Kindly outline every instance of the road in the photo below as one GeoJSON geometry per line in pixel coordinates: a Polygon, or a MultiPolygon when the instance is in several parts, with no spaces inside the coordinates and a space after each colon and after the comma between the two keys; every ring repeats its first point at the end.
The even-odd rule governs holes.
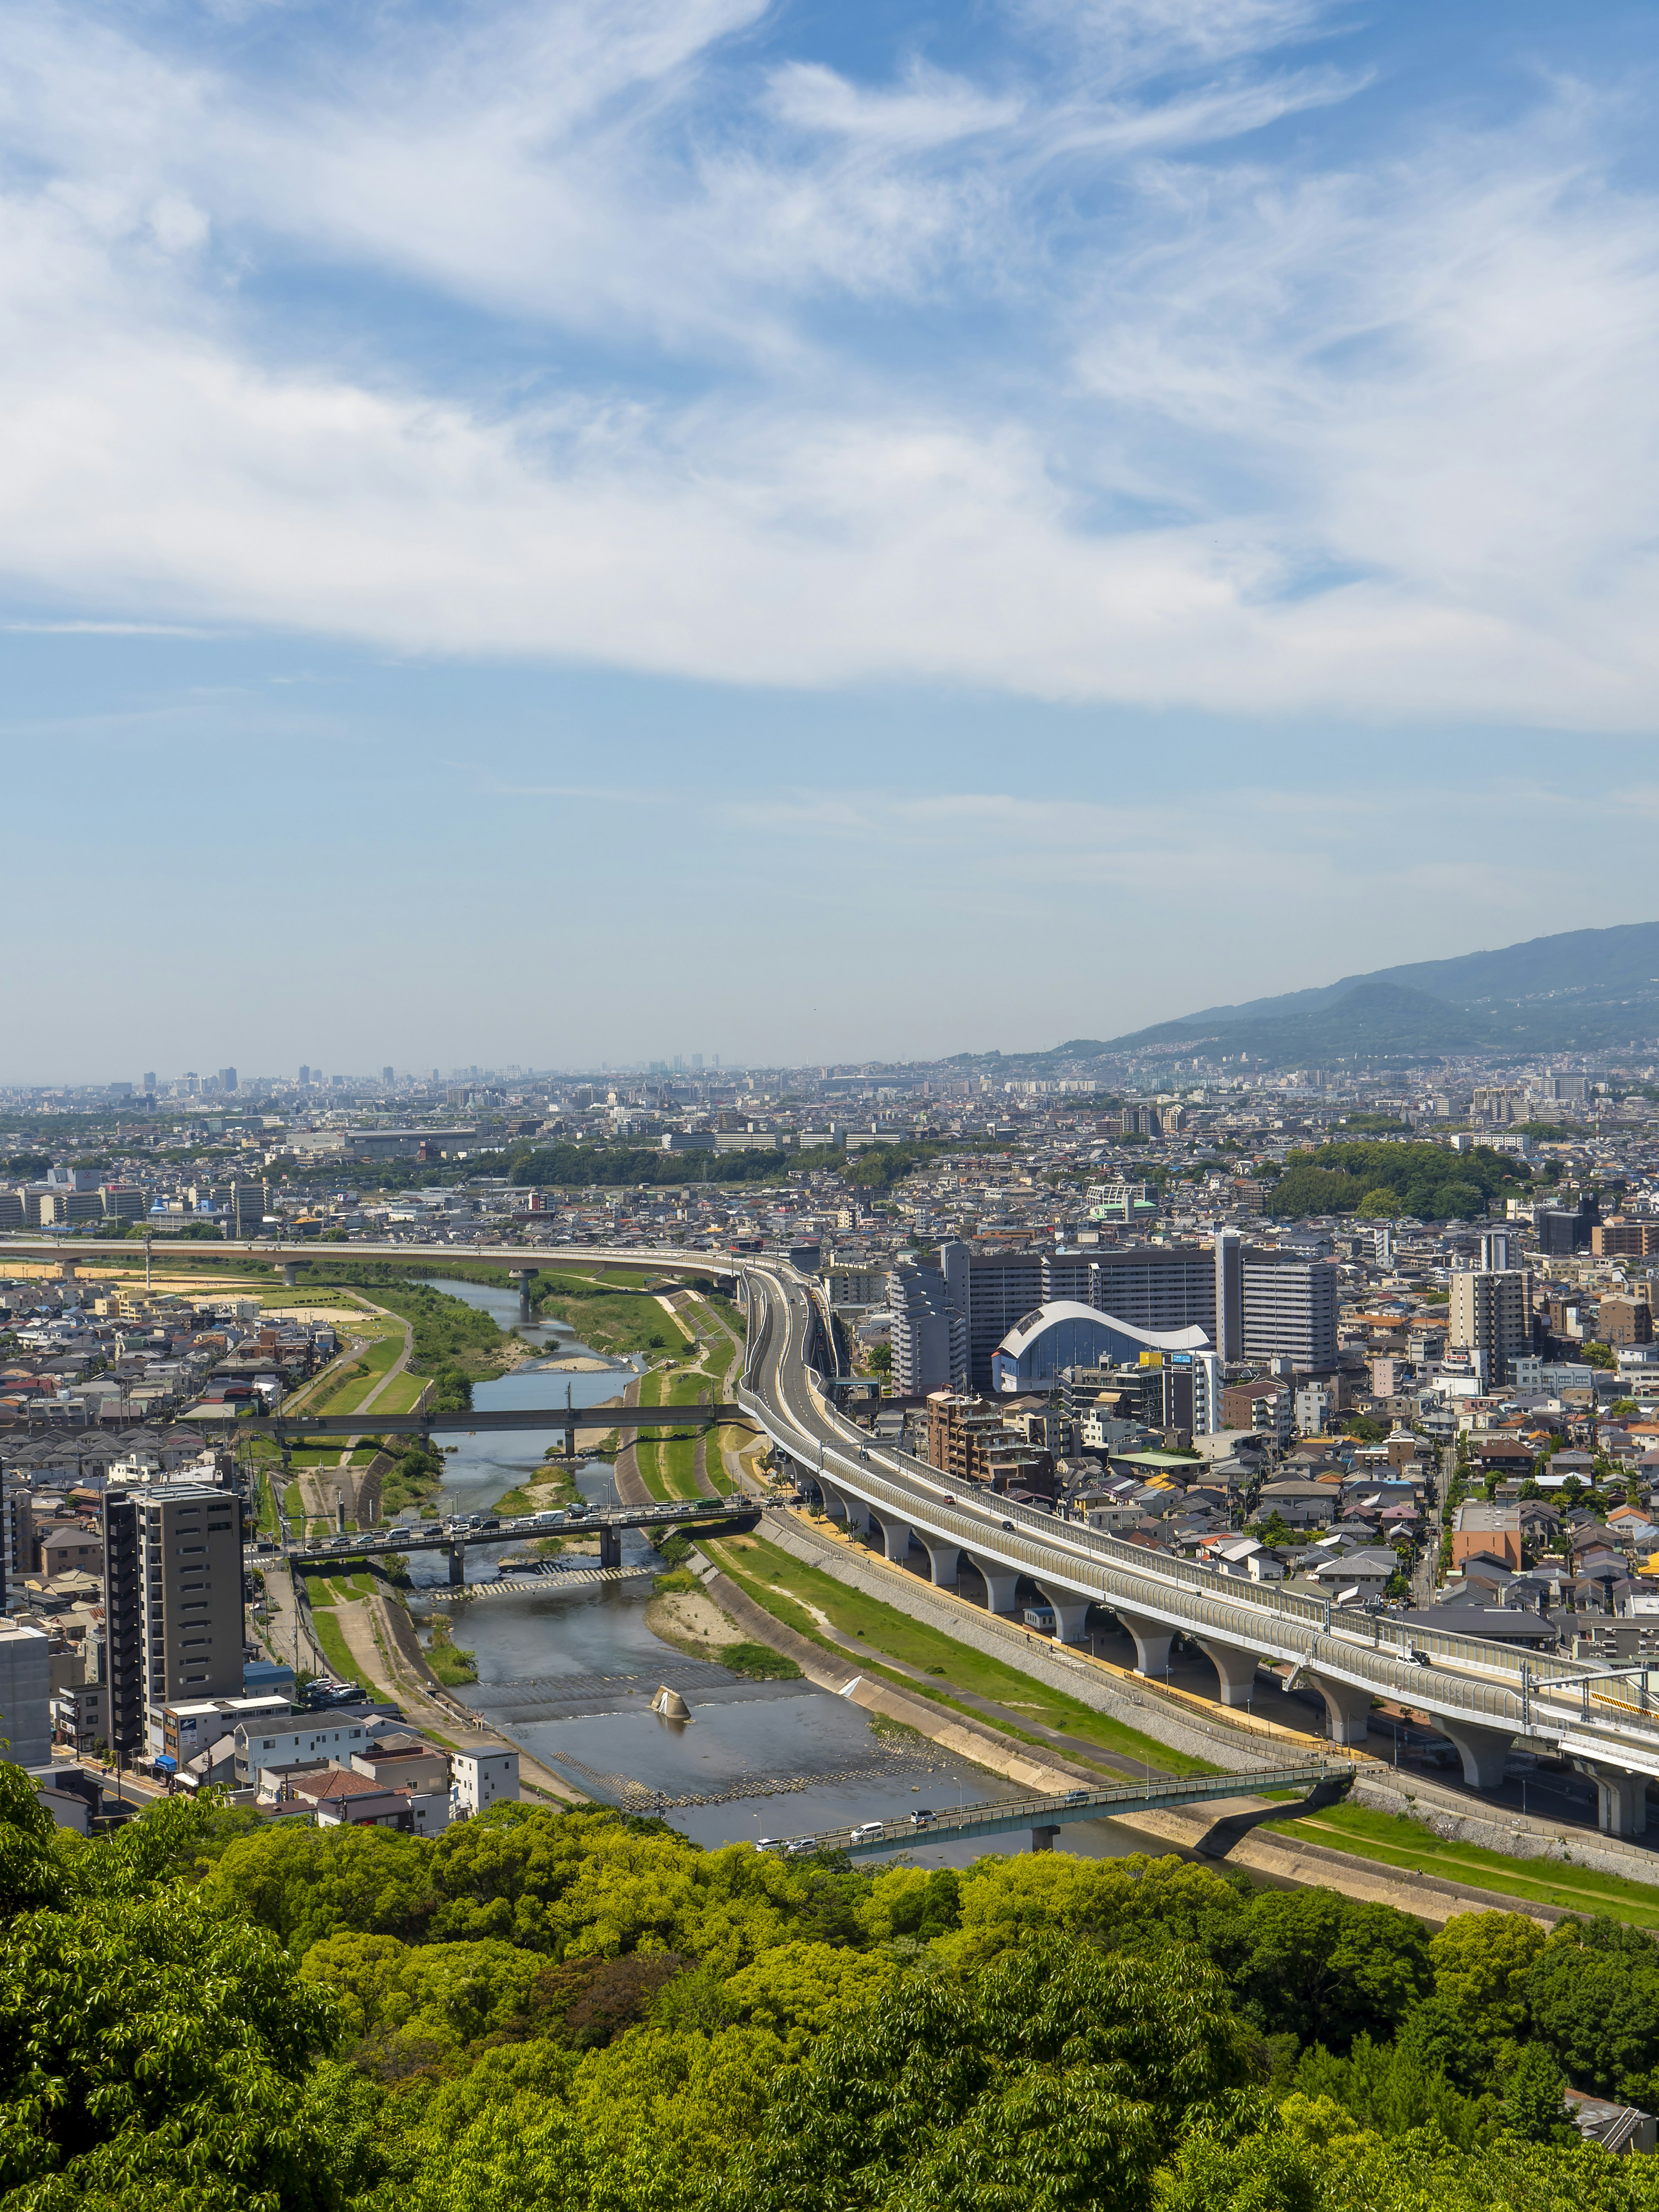
{"type": "Polygon", "coordinates": [[[1228,1577],[1212,1568],[1156,1554],[965,1485],[954,1496],[938,1471],[870,1439],[821,1398],[802,1355],[812,1327],[805,1285],[781,1264],[748,1271],[754,1314],[745,1395],[776,1443],[822,1483],[829,1506],[875,1519],[892,1559],[908,1557],[913,1535],[930,1546],[950,1581],[959,1553],[982,1569],[999,1611],[1012,1607],[1018,1578],[1029,1576],[1054,1607],[1063,1634],[1095,1603],[1109,1607],[1150,1653],[1161,1654],[1176,1632],[1196,1640],[1217,1664],[1224,1703],[1244,1704],[1260,1662],[1289,1663],[1293,1680],[1321,1692],[1336,1742],[1362,1741],[1374,1698],[1399,1700],[1429,1716],[1458,1747],[1470,1787],[1494,1789],[1517,1735],[1559,1752],[1597,1781],[1605,1826],[1618,1834],[1644,1831],[1646,1778],[1659,1777],[1659,1719],[1634,1689],[1569,1659],[1534,1657],[1447,1628],[1411,1626],[1389,1613],[1344,1614],[1327,1602],[1228,1577]]]}

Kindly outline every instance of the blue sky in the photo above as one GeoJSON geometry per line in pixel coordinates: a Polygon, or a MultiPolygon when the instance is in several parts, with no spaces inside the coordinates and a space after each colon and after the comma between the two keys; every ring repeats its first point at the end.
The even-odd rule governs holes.
{"type": "Polygon", "coordinates": [[[1,0],[0,608],[14,990],[0,1078],[75,1081],[234,1062],[246,1070],[621,1061],[698,1050],[757,1062],[1040,1045],[1375,966],[1652,914],[1659,349],[1656,43],[1650,8],[1254,0],[1007,0],[948,10],[686,0],[467,5],[263,0],[63,7],[1,0]]]}

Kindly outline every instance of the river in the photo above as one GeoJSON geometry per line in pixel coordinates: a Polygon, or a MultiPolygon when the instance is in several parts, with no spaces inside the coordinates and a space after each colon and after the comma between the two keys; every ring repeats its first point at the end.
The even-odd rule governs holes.
{"type": "MultiPolygon", "coordinates": [[[[807,1834],[872,1819],[1017,1796],[1015,1786],[919,1738],[879,1731],[860,1707],[811,1683],[754,1683],[684,1657],[651,1633],[643,1619],[652,1585],[645,1572],[610,1583],[478,1598],[451,1607],[456,1643],[475,1653],[480,1681],[466,1699],[511,1740],[598,1798],[662,1816],[703,1845],[807,1834]],[[690,1722],[664,1720],[649,1710],[650,1697],[665,1683],[678,1688],[690,1708],[690,1722]]],[[[449,1459],[441,1507],[445,1511],[482,1511],[539,1466],[549,1432],[528,1429],[464,1438],[449,1459]]],[[[631,1362],[589,1374],[555,1371],[538,1363],[474,1389],[479,1409],[564,1405],[594,1406],[619,1395],[636,1369],[631,1362]]],[[[434,1278],[431,1287],[465,1300],[533,1343],[580,1357],[587,1351],[562,1326],[520,1325],[516,1292],[434,1278]]],[[[1094,1857],[1172,1848],[1117,1822],[1070,1824],[1060,1832],[1063,1848],[1094,1857]]],[[[988,1851],[1020,1848],[1023,1837],[913,1845],[906,1854],[918,1864],[963,1866],[988,1851]]],[[[445,1555],[418,1553],[410,1559],[417,1618],[428,1612],[421,1592],[448,1588],[445,1555]]],[[[504,1546],[470,1546],[465,1555],[468,1582],[494,1579],[504,1546]]],[[[610,1468],[597,1461],[578,1468],[578,1489],[595,1504],[611,1496],[610,1468]]],[[[623,1568],[663,1564],[641,1532],[623,1532],[623,1568]]]]}

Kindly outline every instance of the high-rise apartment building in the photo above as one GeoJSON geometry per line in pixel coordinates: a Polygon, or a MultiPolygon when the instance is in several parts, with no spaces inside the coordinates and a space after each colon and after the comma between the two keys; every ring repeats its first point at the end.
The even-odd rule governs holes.
{"type": "Polygon", "coordinates": [[[1224,1364],[1241,1361],[1243,1356],[1244,1326],[1243,1313],[1243,1243],[1237,1232],[1223,1230],[1217,1234],[1214,1245],[1214,1322],[1211,1334],[1217,1354],[1224,1364]]]}
{"type": "Polygon", "coordinates": [[[162,1747],[162,1712],[167,1705],[242,1694],[244,1654],[243,1571],[239,1501],[232,1491],[200,1481],[159,1478],[111,1486],[105,1500],[104,1572],[107,1670],[112,1743],[126,1753],[159,1752],[162,1747]]]}
{"type": "Polygon", "coordinates": [[[894,1390],[901,1396],[922,1396],[936,1390],[960,1391],[966,1386],[969,1362],[967,1320],[952,1297],[951,1285],[939,1270],[906,1264],[893,1270],[888,1279],[888,1306],[891,1317],[892,1376],[894,1390]]]}
{"type": "Polygon", "coordinates": [[[390,1064],[383,1066],[381,1073],[381,1078],[383,1084],[389,1086],[394,1083],[394,1069],[390,1064]]]}
{"type": "Polygon", "coordinates": [[[220,1069],[218,1075],[220,1088],[226,1092],[233,1092],[238,1090],[238,1073],[234,1066],[220,1069]]]}
{"type": "Polygon", "coordinates": [[[1337,1364],[1338,1268],[1334,1261],[1287,1260],[1260,1251],[1250,1251],[1242,1260],[1243,1358],[1259,1366],[1277,1357],[1289,1359],[1294,1370],[1316,1372],[1333,1370],[1337,1364]]]}
{"type": "Polygon", "coordinates": [[[1531,1352],[1531,1320],[1528,1279],[1525,1270],[1462,1270],[1450,1275],[1448,1314],[1448,1345],[1465,1347],[1480,1363],[1482,1381],[1492,1387],[1513,1380],[1516,1359],[1531,1352]]]}

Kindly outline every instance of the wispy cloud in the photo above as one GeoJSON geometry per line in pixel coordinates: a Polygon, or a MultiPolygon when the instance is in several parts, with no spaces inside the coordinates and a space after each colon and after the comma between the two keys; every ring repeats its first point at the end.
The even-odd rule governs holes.
{"type": "Polygon", "coordinates": [[[788,51],[760,0],[561,0],[464,11],[228,8],[66,14],[43,0],[0,0],[9,66],[0,107],[0,298],[11,337],[0,367],[0,572],[72,623],[276,627],[429,652],[544,654],[721,679],[819,686],[890,677],[1226,712],[1468,716],[1648,729],[1659,709],[1651,523],[1659,477],[1659,202],[1614,173],[1629,105],[1547,82],[1511,125],[1371,116],[1382,148],[1360,168],[1261,135],[1272,124],[1359,97],[1370,65],[1341,17],[1306,0],[1115,0],[1015,8],[983,52],[940,67],[915,42],[863,75],[788,51]]]}

